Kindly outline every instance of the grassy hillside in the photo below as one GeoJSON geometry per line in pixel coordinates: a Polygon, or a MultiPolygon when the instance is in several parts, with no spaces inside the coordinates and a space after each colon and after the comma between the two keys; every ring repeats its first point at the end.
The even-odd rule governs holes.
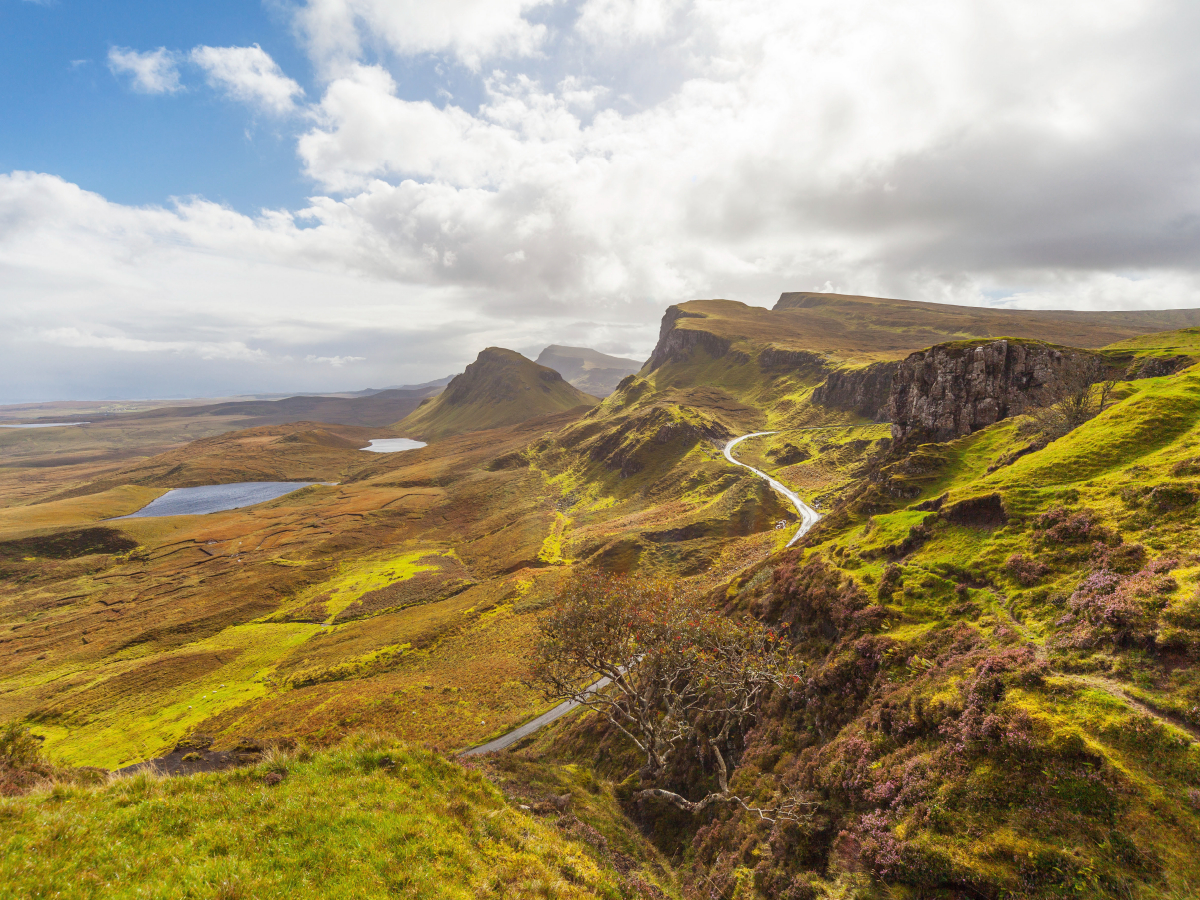
{"type": "Polygon", "coordinates": [[[435,398],[427,401],[396,426],[401,432],[425,439],[438,439],[450,435],[516,424],[537,417],[595,405],[598,401],[569,384],[558,372],[532,362],[515,352],[499,348],[487,348],[435,398]]]}
{"type": "Polygon", "coordinates": [[[484,776],[432,754],[381,737],[361,736],[332,752],[271,753],[253,768],[170,779],[140,774],[97,787],[56,786],[0,802],[0,896],[32,898],[60,897],[351,898],[614,898],[675,895],[675,890],[643,842],[612,816],[611,790],[579,771],[565,770],[554,779],[555,804],[513,806],[484,776]]]}
{"type": "Polygon", "coordinates": [[[1104,349],[1115,353],[1130,351],[1140,356],[1170,356],[1183,355],[1200,357],[1200,327],[1196,327],[1141,335],[1115,343],[1104,349]]]}
{"type": "MultiPolygon", "coordinates": [[[[373,433],[303,424],[254,429],[204,440],[87,482],[70,467],[44,469],[48,480],[28,495],[6,494],[0,507],[0,718],[30,722],[53,754],[69,763],[116,767],[160,755],[193,731],[212,734],[221,750],[242,740],[302,737],[329,743],[355,727],[375,727],[450,750],[493,737],[545,708],[542,699],[519,682],[536,615],[557,582],[580,564],[628,564],[669,577],[687,577],[703,588],[773,551],[788,536],[773,524],[791,514],[762,483],[724,461],[714,439],[658,423],[663,407],[627,437],[642,442],[646,470],[626,478],[590,456],[590,445],[565,446],[556,435],[580,419],[573,413],[445,439],[426,448],[392,455],[365,453],[355,447],[373,433]],[[135,510],[169,487],[249,477],[338,481],[337,486],[309,488],[261,506],[203,516],[101,522],[135,510]]],[[[623,419],[603,421],[604,433],[621,434],[623,419]]]]}
{"type": "Polygon", "coordinates": [[[770,830],[750,817],[733,815],[691,834],[695,865],[733,897],[1044,897],[1185,898],[1200,890],[1200,575],[1200,480],[1200,369],[1178,375],[1135,382],[1117,405],[1065,437],[1013,460],[1020,421],[1006,421],[949,444],[924,446],[884,467],[797,549],[744,572],[727,587],[728,603],[789,627],[805,671],[804,686],[778,699],[747,747],[733,782],[749,795],[768,793],[782,783],[819,806],[813,818],[791,831],[770,830]]]}

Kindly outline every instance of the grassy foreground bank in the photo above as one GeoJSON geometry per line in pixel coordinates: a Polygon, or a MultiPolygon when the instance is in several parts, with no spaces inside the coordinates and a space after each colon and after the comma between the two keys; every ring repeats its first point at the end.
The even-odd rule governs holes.
{"type": "MultiPolygon", "coordinates": [[[[542,819],[510,804],[484,776],[434,754],[375,736],[358,736],[329,752],[270,755],[253,768],[179,778],[139,775],[92,787],[58,785],[0,801],[0,897],[209,898],[341,898],[404,897],[437,898],[615,898],[641,896],[646,883],[619,873],[594,847],[573,837],[571,814],[542,819]]],[[[578,822],[574,830],[586,837],[593,829],[578,822]]]]}

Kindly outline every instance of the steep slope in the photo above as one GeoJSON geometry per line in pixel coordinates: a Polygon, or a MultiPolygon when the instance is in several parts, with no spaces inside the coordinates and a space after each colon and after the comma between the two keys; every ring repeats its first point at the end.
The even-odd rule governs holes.
{"type": "Polygon", "coordinates": [[[642,365],[640,361],[606,355],[590,348],[550,345],[543,350],[536,361],[540,365],[556,370],[570,383],[584,392],[597,397],[605,397],[612,393],[623,378],[638,371],[642,365]]]}
{"type": "Polygon", "coordinates": [[[511,425],[540,416],[564,412],[573,408],[596,406],[597,400],[566,382],[558,372],[532,362],[514,351],[494,347],[483,350],[461,375],[455,377],[440,395],[424,403],[396,426],[403,433],[426,439],[435,439],[457,434],[511,425]]]}
{"type": "MultiPolygon", "coordinates": [[[[797,548],[747,570],[717,595],[734,609],[760,615],[792,635],[801,682],[772,700],[731,781],[744,796],[766,797],[783,787],[811,803],[817,812],[797,827],[766,829],[757,818],[740,812],[690,833],[706,886],[726,894],[752,879],[760,897],[1192,897],[1200,884],[1200,562],[1194,550],[1200,541],[1200,371],[1122,384],[1120,401],[1097,418],[1042,448],[1014,458],[1021,419],[1004,420],[948,443],[925,445],[878,469],[853,499],[828,515],[797,548]]],[[[706,774],[694,768],[679,786],[703,784],[706,774]]]]}

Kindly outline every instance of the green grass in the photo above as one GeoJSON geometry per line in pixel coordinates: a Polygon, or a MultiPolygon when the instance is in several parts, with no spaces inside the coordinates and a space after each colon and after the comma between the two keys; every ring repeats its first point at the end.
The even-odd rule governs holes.
{"type": "Polygon", "coordinates": [[[432,754],[379,737],[359,736],[334,752],[270,755],[256,768],[180,778],[135,776],[94,788],[60,786],[0,802],[0,897],[163,898],[385,898],[617,898],[634,895],[602,855],[550,824],[509,805],[483,776],[432,754]],[[262,779],[271,772],[286,773],[281,783],[271,786],[262,779]]]}
{"type": "Polygon", "coordinates": [[[1139,356],[1159,356],[1192,355],[1200,356],[1200,328],[1188,328],[1169,332],[1159,332],[1135,337],[1107,346],[1105,351],[1133,351],[1139,356]]]}
{"type": "Polygon", "coordinates": [[[1088,480],[1136,462],[1177,440],[1195,427],[1200,411],[1200,375],[1186,373],[1173,379],[1149,379],[1127,398],[1111,407],[1095,419],[1053,443],[1043,451],[1027,456],[997,473],[993,481],[1000,486],[1025,486],[1059,485],[1088,480]]]}
{"type": "Polygon", "coordinates": [[[421,572],[434,570],[438,567],[432,562],[422,562],[425,558],[454,553],[432,550],[416,550],[378,560],[360,561],[344,564],[335,578],[310,590],[306,602],[319,595],[328,595],[326,606],[330,621],[352,603],[366,593],[411,578],[421,572]]]}
{"type": "Polygon", "coordinates": [[[320,631],[320,626],[306,623],[238,625],[176,651],[155,656],[152,661],[161,667],[183,657],[208,657],[219,663],[201,675],[170,689],[140,690],[145,667],[126,667],[115,673],[110,671],[87,686],[74,702],[85,710],[100,707],[104,712],[85,724],[71,721],[69,725],[41,724],[34,729],[46,738],[46,748],[52,755],[78,765],[118,767],[167,752],[181,738],[193,731],[201,722],[223,711],[259,700],[275,688],[268,679],[279,659],[320,631]]]}

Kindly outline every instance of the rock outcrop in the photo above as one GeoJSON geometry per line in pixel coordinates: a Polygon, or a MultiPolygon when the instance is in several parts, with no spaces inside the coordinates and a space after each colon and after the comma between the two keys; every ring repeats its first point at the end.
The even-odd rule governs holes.
{"type": "Polygon", "coordinates": [[[676,324],[679,320],[689,318],[707,318],[703,314],[684,310],[673,304],[665,313],[661,323],[659,340],[646,366],[646,371],[653,371],[670,362],[686,360],[697,347],[702,348],[714,357],[721,357],[730,351],[731,340],[701,329],[683,328],[675,328],[676,324]]]}
{"type": "Polygon", "coordinates": [[[1039,343],[1001,339],[983,344],[941,344],[911,355],[899,364],[893,378],[887,413],[894,440],[901,441],[911,438],[940,442],[954,439],[1026,410],[1040,389],[1053,389],[1066,372],[1093,354],[1039,343]]]}
{"type": "Polygon", "coordinates": [[[812,400],[817,404],[847,411],[878,421],[887,421],[894,377],[900,363],[894,362],[882,362],[855,369],[835,370],[813,391],[812,400]]]}

